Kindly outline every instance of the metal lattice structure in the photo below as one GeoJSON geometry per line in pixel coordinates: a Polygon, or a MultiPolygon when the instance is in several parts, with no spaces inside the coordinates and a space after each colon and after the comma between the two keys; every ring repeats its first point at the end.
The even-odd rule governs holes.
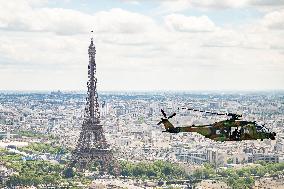
{"type": "Polygon", "coordinates": [[[100,123],[100,116],[98,98],[97,87],[96,66],[95,57],[96,51],[94,43],[91,37],[91,42],[89,46],[88,52],[89,56],[88,75],[88,79],[87,86],[88,90],[87,94],[85,111],[83,125],[82,123],[82,128],[77,144],[76,148],[72,154],[73,165],[75,165],[82,170],[87,169],[95,163],[100,166],[100,173],[110,173],[115,175],[119,175],[119,167],[116,160],[114,158],[112,152],[109,147],[110,147],[105,138],[102,126],[100,123]]]}

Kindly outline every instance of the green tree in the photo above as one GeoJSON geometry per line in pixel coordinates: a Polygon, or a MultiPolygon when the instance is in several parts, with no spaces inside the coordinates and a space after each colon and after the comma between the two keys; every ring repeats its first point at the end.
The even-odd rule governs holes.
{"type": "Polygon", "coordinates": [[[65,178],[73,178],[75,175],[74,169],[71,167],[66,168],[63,172],[63,176],[64,174],[65,178]]]}

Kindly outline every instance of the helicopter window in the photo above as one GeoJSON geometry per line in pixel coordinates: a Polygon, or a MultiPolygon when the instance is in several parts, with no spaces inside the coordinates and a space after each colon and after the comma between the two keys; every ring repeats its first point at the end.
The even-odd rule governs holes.
{"type": "Polygon", "coordinates": [[[269,132],[267,128],[261,125],[257,125],[256,128],[257,131],[260,132],[269,132]]]}
{"type": "Polygon", "coordinates": [[[265,127],[262,128],[263,132],[268,132],[268,129],[265,127]]]}
{"type": "Polygon", "coordinates": [[[216,130],[216,134],[221,134],[220,130],[216,130]]]}
{"type": "Polygon", "coordinates": [[[262,130],[262,126],[257,125],[256,128],[257,131],[261,131],[262,130]]]}
{"type": "Polygon", "coordinates": [[[250,132],[251,131],[247,128],[245,128],[244,130],[244,134],[245,133],[249,134],[250,132]]]}

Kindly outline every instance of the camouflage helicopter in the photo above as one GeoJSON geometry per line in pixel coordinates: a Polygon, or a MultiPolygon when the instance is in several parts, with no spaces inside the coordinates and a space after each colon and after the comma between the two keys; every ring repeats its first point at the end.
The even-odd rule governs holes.
{"type": "MultiPolygon", "coordinates": [[[[211,124],[207,125],[200,125],[196,126],[196,125],[181,127],[176,127],[168,120],[173,117],[177,115],[174,113],[168,117],[162,108],[161,110],[163,117],[157,125],[163,124],[166,130],[162,132],[174,133],[185,132],[195,132],[200,134],[212,140],[217,141],[235,141],[250,140],[254,140],[261,139],[259,140],[268,139],[275,140],[276,132],[270,132],[264,125],[260,125],[253,121],[248,121],[240,120],[241,115],[230,113],[217,113],[198,110],[193,109],[189,108],[186,110],[189,110],[208,113],[208,114],[228,116],[229,118],[225,120],[211,124]]],[[[185,109],[187,108],[183,108],[181,109],[185,109]]]]}

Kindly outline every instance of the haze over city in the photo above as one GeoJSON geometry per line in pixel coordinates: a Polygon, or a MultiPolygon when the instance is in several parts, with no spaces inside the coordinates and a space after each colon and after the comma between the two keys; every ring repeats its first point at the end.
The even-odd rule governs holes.
{"type": "Polygon", "coordinates": [[[82,1],[68,0],[64,1],[56,0],[52,1],[44,0],[24,0],[20,1],[0,1],[0,90],[85,90],[87,78],[86,69],[88,62],[87,50],[90,40],[90,31],[94,29],[94,38],[97,49],[97,54],[96,58],[99,90],[251,90],[284,89],[284,40],[284,1],[280,0],[205,1],[201,0],[154,1],[124,0],[93,1],[87,0],[82,1]]]}

